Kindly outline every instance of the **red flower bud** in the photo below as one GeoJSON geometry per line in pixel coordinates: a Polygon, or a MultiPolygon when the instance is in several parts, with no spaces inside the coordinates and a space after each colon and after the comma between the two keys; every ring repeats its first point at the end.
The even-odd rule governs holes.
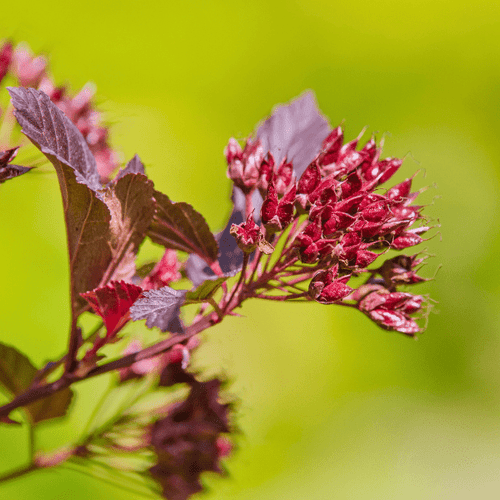
{"type": "Polygon", "coordinates": [[[274,181],[274,178],[269,185],[268,192],[261,209],[261,218],[267,229],[273,231],[280,231],[286,228],[293,219],[294,213],[294,208],[296,193],[295,183],[279,202],[278,200],[278,196],[274,181]]]}
{"type": "Polygon", "coordinates": [[[327,270],[319,271],[312,279],[309,288],[309,293],[312,298],[318,302],[325,304],[332,304],[340,301],[347,296],[354,290],[346,284],[352,276],[348,275],[337,278],[339,266],[338,264],[327,270]]]}
{"type": "Polygon", "coordinates": [[[253,214],[250,214],[245,222],[238,225],[234,224],[231,226],[230,233],[235,238],[240,249],[246,253],[251,253],[256,249],[263,237],[260,226],[256,224],[253,218],[253,214]]]}

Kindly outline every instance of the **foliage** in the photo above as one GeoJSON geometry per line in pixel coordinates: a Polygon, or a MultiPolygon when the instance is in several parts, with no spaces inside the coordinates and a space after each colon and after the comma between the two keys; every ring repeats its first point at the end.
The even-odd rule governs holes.
{"type": "MultiPolygon", "coordinates": [[[[130,388],[130,397],[109,420],[99,425],[92,421],[80,441],[52,454],[35,453],[25,472],[69,462],[83,466],[120,456],[116,473],[133,471],[146,488],[174,500],[184,500],[202,489],[200,475],[206,471],[222,472],[221,459],[231,450],[225,435],[233,433],[230,404],[220,378],[203,381],[203,375],[194,375],[190,369],[190,353],[199,344],[198,334],[232,314],[248,299],[313,302],[356,308],[381,327],[413,337],[424,330],[418,320],[426,317],[428,299],[400,289],[424,281],[417,273],[424,260],[419,254],[396,256],[376,265],[388,251],[399,251],[417,245],[430,228],[415,201],[418,193],[411,191],[412,177],[387,190],[380,187],[402,166],[402,159],[383,158],[374,137],[358,148],[361,137],[345,144],[342,127],[331,129],[310,92],[277,109],[243,144],[231,138],[225,150],[229,177],[233,183],[233,209],[225,229],[214,235],[202,215],[187,203],[175,202],[155,188],[137,154],[116,175],[116,155],[106,142],[107,132],[86,90],[71,98],[65,88],[53,86],[44,61],[7,42],[1,50],[0,82],[9,73],[20,86],[10,88],[11,106],[2,118],[13,122],[56,169],[61,192],[67,233],[71,286],[71,315],[68,349],[64,356],[37,370],[25,355],[10,346],[0,345],[0,385],[14,398],[0,409],[0,422],[14,425],[10,413],[24,407],[30,427],[71,412],[72,384],[112,371],[120,374],[108,395],[130,388]],[[156,328],[170,336],[146,347],[132,341],[119,358],[107,361],[104,347],[123,338],[118,335],[128,322],[146,319],[146,328],[156,328]],[[146,237],[165,248],[163,257],[144,273],[136,268],[136,255],[146,237]],[[91,309],[102,321],[94,332],[81,332],[81,314],[91,309]],[[159,405],[143,408],[140,403],[153,394],[159,398],[159,405]],[[175,390],[181,384],[189,393],[183,400],[174,402],[175,390]],[[187,312],[193,304],[197,308],[194,317],[187,312]],[[132,467],[128,462],[133,456],[139,461],[132,467]]],[[[32,168],[10,165],[23,141],[0,153],[0,183],[28,173],[32,168]]]]}

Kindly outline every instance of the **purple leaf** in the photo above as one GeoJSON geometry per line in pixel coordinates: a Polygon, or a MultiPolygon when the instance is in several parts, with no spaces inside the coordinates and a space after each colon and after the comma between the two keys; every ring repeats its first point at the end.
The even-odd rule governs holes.
{"type": "Polygon", "coordinates": [[[0,184],[8,180],[19,176],[26,173],[32,169],[32,167],[26,167],[15,165],[8,165],[4,167],[0,167],[0,184]]]}
{"type": "Polygon", "coordinates": [[[130,278],[135,272],[135,255],[154,214],[153,184],[145,176],[138,174],[126,174],[106,188],[100,185],[96,164],[84,138],[62,111],[57,108],[43,92],[22,88],[10,88],[15,114],[24,132],[30,139],[47,157],[55,167],[61,188],[67,233],[72,287],[72,310],[75,317],[88,306],[80,294],[107,284],[112,279],[117,280],[130,278]]]}
{"type": "Polygon", "coordinates": [[[59,177],[61,174],[54,162],[58,162],[74,170],[77,182],[84,184],[96,193],[101,187],[95,160],[84,138],[75,125],[54,105],[46,94],[32,88],[20,88],[8,87],[15,110],[15,115],[22,128],[22,132],[45,154],[56,167],[59,177]]]}
{"type": "Polygon", "coordinates": [[[217,243],[203,216],[186,203],[174,203],[165,195],[155,190],[154,194],[157,204],[157,212],[149,229],[148,234],[153,241],[167,248],[171,248],[198,255],[209,265],[217,261],[218,249],[217,243]]]}
{"type": "Polygon", "coordinates": [[[72,288],[72,307],[73,315],[86,304],[80,293],[93,289],[100,285],[101,279],[113,257],[108,242],[110,238],[110,213],[106,205],[96,196],[96,190],[100,189],[99,178],[93,157],[82,135],[63,113],[50,100],[43,92],[22,88],[10,88],[15,115],[26,135],[48,158],[55,167],[60,185],[67,232],[72,288]]]}
{"type": "Polygon", "coordinates": [[[120,170],[114,180],[115,181],[119,180],[119,179],[128,174],[140,174],[145,175],[145,171],[144,166],[137,153],[127,164],[125,168],[120,170]]]}
{"type": "Polygon", "coordinates": [[[144,292],[143,297],[138,299],[130,309],[131,318],[135,321],[143,319],[146,319],[146,324],[148,328],[158,327],[164,332],[169,331],[173,333],[179,333],[183,331],[179,316],[181,305],[185,302],[186,290],[175,290],[167,286],[157,289],[144,292]]]}
{"type": "Polygon", "coordinates": [[[33,167],[25,167],[16,165],[8,164],[13,160],[17,153],[19,147],[10,149],[0,152],[0,184],[10,179],[14,178],[23,174],[31,170],[33,167]]]}
{"type": "Polygon", "coordinates": [[[324,140],[328,135],[331,129],[325,117],[319,112],[313,91],[308,91],[288,104],[275,107],[271,116],[257,129],[256,136],[260,140],[265,151],[270,151],[278,165],[285,158],[293,163],[295,175],[299,177],[320,151],[324,140]]]}
{"type": "MultiPolygon", "coordinates": [[[[0,383],[12,396],[16,396],[26,391],[30,386],[39,371],[37,369],[26,356],[13,347],[0,343],[0,383]]],[[[69,387],[48,397],[33,403],[24,407],[31,422],[35,424],[41,421],[58,417],[63,416],[66,412],[72,399],[73,393],[69,387]]]]}
{"type": "MultiPolygon", "coordinates": [[[[219,248],[219,253],[218,262],[222,272],[229,275],[233,275],[241,270],[243,262],[243,251],[239,248],[235,239],[229,232],[233,224],[241,224],[245,219],[245,197],[241,189],[234,187],[232,195],[233,209],[230,215],[228,222],[223,230],[215,235],[219,248]]],[[[208,279],[212,278],[216,275],[205,262],[196,255],[191,255],[186,264],[186,274],[196,287],[208,279]]],[[[252,202],[255,209],[254,216],[257,223],[260,223],[259,216],[263,200],[258,190],[255,190],[252,195],[252,202]]]]}

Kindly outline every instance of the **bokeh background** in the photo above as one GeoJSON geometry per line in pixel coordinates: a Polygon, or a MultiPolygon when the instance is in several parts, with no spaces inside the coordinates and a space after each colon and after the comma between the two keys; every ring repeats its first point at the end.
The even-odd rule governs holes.
{"type": "MultiPolygon", "coordinates": [[[[230,209],[223,151],[229,136],[246,137],[277,103],[285,102],[307,89],[314,89],[320,108],[334,126],[345,120],[346,137],[352,140],[365,125],[385,136],[385,155],[406,156],[398,181],[420,169],[416,187],[431,186],[424,194],[428,215],[441,224],[440,233],[421,247],[436,255],[423,273],[431,278],[442,264],[435,280],[419,288],[437,301],[426,332],[417,341],[381,330],[356,311],[315,304],[248,303],[243,318],[230,318],[209,332],[195,363],[211,372],[225,372],[233,381],[230,389],[239,399],[239,449],[227,463],[229,478],[207,476],[208,500],[445,499],[498,498],[500,487],[500,293],[499,258],[500,3],[491,0],[465,1],[423,0],[330,2],[317,0],[239,2],[93,0],[77,3],[29,0],[1,5],[0,36],[28,42],[34,50],[50,53],[53,77],[77,90],[90,79],[98,86],[98,101],[112,127],[112,141],[126,160],[138,152],[156,186],[176,201],[187,201],[204,214],[214,232],[222,227],[230,209]]],[[[26,176],[0,186],[0,252],[2,279],[0,290],[0,341],[13,344],[40,364],[65,350],[68,319],[68,273],[61,203],[55,173],[26,176]]],[[[0,486],[0,497],[11,500],[72,499],[136,500],[141,497],[79,474],[63,470],[40,473],[0,486]]],[[[73,418],[43,427],[37,446],[46,450],[76,438],[102,386],[94,382],[81,384],[73,418]]],[[[2,471],[24,463],[27,456],[26,429],[0,427],[0,467],[2,471]]]]}

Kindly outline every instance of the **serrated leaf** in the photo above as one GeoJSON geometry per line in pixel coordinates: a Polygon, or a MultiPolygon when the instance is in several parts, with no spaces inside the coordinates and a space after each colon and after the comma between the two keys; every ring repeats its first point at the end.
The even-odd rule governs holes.
{"type": "Polygon", "coordinates": [[[157,204],[157,212],[149,229],[148,234],[153,241],[166,247],[197,255],[210,265],[217,260],[218,248],[215,238],[202,215],[195,210],[192,206],[186,203],[174,203],[165,195],[155,190],[154,194],[157,204]]]}
{"type": "Polygon", "coordinates": [[[224,282],[228,280],[232,276],[224,276],[222,277],[214,278],[205,280],[205,281],[192,291],[187,292],[186,297],[186,301],[193,302],[199,302],[204,301],[211,297],[224,282]]]}
{"type": "Polygon", "coordinates": [[[125,168],[119,171],[119,172],[114,180],[116,181],[128,174],[140,174],[145,175],[145,171],[144,166],[137,153],[127,164],[125,168]]]}
{"type": "Polygon", "coordinates": [[[50,100],[47,95],[34,89],[10,88],[15,114],[25,134],[47,157],[55,167],[61,188],[67,233],[70,265],[73,316],[77,316],[87,306],[80,294],[106,284],[112,279],[130,278],[135,272],[135,255],[154,214],[153,184],[145,176],[138,174],[127,174],[107,188],[101,187],[95,161],[82,135],[69,119],[50,100]]]}
{"type": "Polygon", "coordinates": [[[308,91],[292,101],[288,104],[275,107],[270,117],[257,129],[256,136],[261,142],[265,150],[272,153],[277,164],[286,157],[288,161],[292,161],[295,174],[298,178],[321,150],[323,140],[328,136],[330,129],[328,122],[319,111],[313,91],[308,91]]]}
{"type": "MultiPolygon", "coordinates": [[[[239,188],[235,187],[232,193],[231,200],[233,203],[233,208],[228,221],[224,229],[215,235],[219,248],[219,253],[218,262],[222,272],[229,275],[233,275],[241,270],[243,262],[243,252],[238,246],[235,238],[230,234],[230,230],[233,224],[241,224],[245,219],[245,196],[239,188]]],[[[205,262],[196,255],[191,255],[186,264],[185,269],[189,279],[193,282],[194,286],[198,286],[206,280],[212,278],[216,275],[205,262]]],[[[252,202],[255,212],[256,222],[259,223],[258,216],[260,212],[263,200],[258,190],[255,190],[252,195],[252,202]]]]}
{"type": "Polygon", "coordinates": [[[14,113],[22,128],[22,132],[43,152],[55,167],[58,177],[61,190],[67,233],[72,294],[72,307],[73,315],[77,315],[76,311],[86,304],[79,294],[99,286],[102,277],[112,258],[111,250],[108,243],[110,236],[110,212],[106,206],[98,197],[96,192],[101,188],[95,161],[82,135],[66,116],[57,108],[43,92],[24,88],[9,88],[15,110],[14,113]]]}
{"type": "Polygon", "coordinates": [[[74,171],[78,182],[87,185],[92,191],[98,191],[101,187],[95,160],[84,138],[75,125],[54,105],[46,94],[32,88],[20,88],[8,87],[15,110],[14,114],[23,129],[23,133],[31,139],[44,154],[54,157],[58,162],[71,167],[74,171]]]}
{"type": "Polygon", "coordinates": [[[158,327],[164,332],[169,331],[173,333],[178,333],[183,330],[179,317],[181,305],[184,303],[187,290],[176,290],[166,286],[156,290],[152,290],[144,292],[143,297],[137,300],[130,309],[131,318],[135,321],[143,319],[146,319],[146,324],[149,328],[158,327]]]}
{"type": "Polygon", "coordinates": [[[107,285],[82,294],[83,297],[87,300],[94,310],[104,321],[107,332],[107,337],[111,336],[123,326],[129,320],[129,309],[141,294],[143,291],[141,287],[121,281],[112,281],[107,285]]]}
{"type": "MultiPolygon", "coordinates": [[[[13,347],[0,343],[0,383],[13,397],[23,393],[29,388],[38,371],[26,355],[23,354],[13,347]]],[[[48,397],[24,407],[32,423],[35,424],[41,421],[62,416],[66,413],[72,398],[73,392],[69,387],[48,397]]]]}
{"type": "Polygon", "coordinates": [[[135,257],[139,247],[146,235],[147,230],[150,225],[155,213],[155,201],[153,197],[153,183],[143,174],[126,174],[113,183],[111,187],[104,191],[102,196],[111,214],[110,229],[111,236],[110,241],[112,259],[101,282],[101,286],[111,280],[130,280],[135,273],[135,257]]]}

